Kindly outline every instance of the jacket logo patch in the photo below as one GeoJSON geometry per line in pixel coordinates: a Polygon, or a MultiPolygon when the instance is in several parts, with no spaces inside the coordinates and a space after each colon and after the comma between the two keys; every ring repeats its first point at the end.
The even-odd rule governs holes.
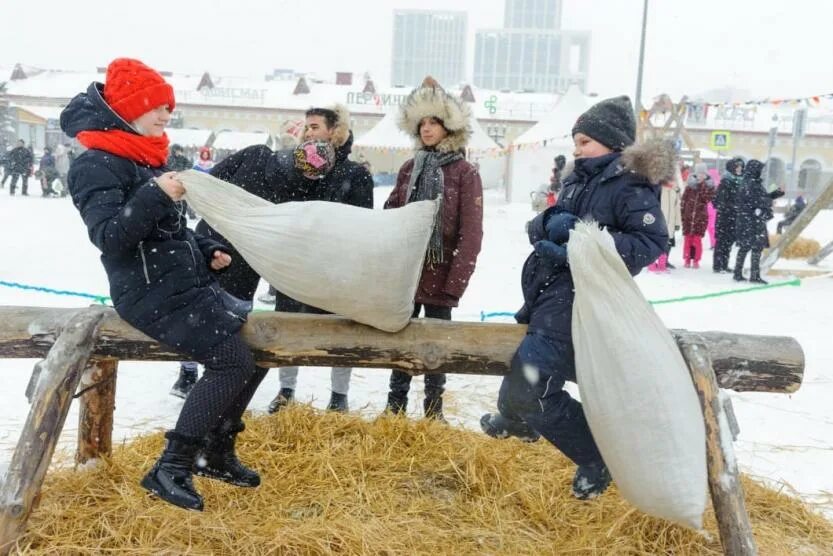
{"type": "Polygon", "coordinates": [[[653,224],[656,220],[656,219],[653,214],[649,213],[646,212],[643,217],[643,224],[647,226],[653,224]]]}

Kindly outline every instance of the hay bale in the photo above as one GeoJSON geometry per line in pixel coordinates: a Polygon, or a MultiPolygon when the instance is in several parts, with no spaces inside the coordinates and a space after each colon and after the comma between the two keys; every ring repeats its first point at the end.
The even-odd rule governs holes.
{"type": "MultiPolygon", "coordinates": [[[[792,259],[806,259],[812,257],[820,251],[821,247],[818,241],[801,237],[797,237],[781,254],[781,258],[792,259]]],[[[769,239],[770,245],[775,245],[781,235],[776,234],[770,234],[769,239]]]]}
{"type": "MultiPolygon", "coordinates": [[[[390,417],[368,421],[356,416],[317,412],[302,405],[274,415],[250,419],[240,442],[240,457],[260,471],[264,482],[258,489],[244,489],[201,478],[194,481],[206,500],[205,513],[183,511],[151,497],[137,484],[159,454],[163,441],[161,433],[143,437],[117,448],[112,458],[90,471],[58,470],[48,476],[40,505],[13,553],[228,554],[543,554],[561,553],[717,555],[721,553],[714,515],[706,515],[707,537],[640,513],[621,499],[614,487],[593,502],[574,500],[569,487],[575,467],[543,440],[531,446],[513,439],[500,441],[472,432],[433,422],[390,417]]],[[[797,500],[745,478],[744,483],[752,525],[762,554],[828,553],[833,545],[833,525],[797,500]]]]}

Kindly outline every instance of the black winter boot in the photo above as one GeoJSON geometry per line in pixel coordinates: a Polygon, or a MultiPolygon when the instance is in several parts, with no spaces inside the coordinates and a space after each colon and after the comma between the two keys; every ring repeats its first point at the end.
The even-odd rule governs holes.
{"type": "Polygon", "coordinates": [[[181,365],[178,378],[177,380],[170,390],[170,395],[184,399],[186,398],[192,389],[198,378],[198,374],[196,369],[191,367],[186,367],[185,365],[181,365]]]}
{"type": "Polygon", "coordinates": [[[750,277],[749,281],[751,282],[749,283],[754,283],[763,285],[767,285],[768,283],[769,282],[761,278],[759,274],[755,274],[753,273],[750,277]]]}
{"type": "Polygon", "coordinates": [[[535,442],[540,438],[540,434],[523,422],[518,422],[508,419],[497,413],[487,413],[481,417],[480,424],[484,433],[494,438],[503,439],[513,436],[524,442],[535,442]]]}
{"type": "Polygon", "coordinates": [[[608,487],[611,481],[611,476],[604,462],[600,461],[584,465],[580,465],[575,474],[572,485],[572,491],[575,497],[581,500],[588,500],[596,497],[602,494],[608,487]]]}
{"type": "Polygon", "coordinates": [[[441,395],[426,395],[424,402],[424,418],[436,420],[442,422],[446,422],[443,412],[443,400],[441,395]]]}
{"type": "Polygon", "coordinates": [[[153,467],[141,481],[140,485],[162,499],[174,505],[187,509],[202,511],[204,506],[202,496],[195,490],[192,480],[192,471],[194,458],[200,446],[198,441],[170,431],[166,434],[167,441],[164,451],[153,467]]]}
{"type": "Polygon", "coordinates": [[[396,415],[404,415],[407,411],[407,402],[408,404],[407,394],[403,395],[393,392],[389,392],[387,405],[384,412],[396,415]]]}
{"type": "Polygon", "coordinates": [[[270,403],[268,407],[268,413],[273,414],[278,412],[287,407],[294,399],[294,389],[288,388],[281,388],[275,398],[270,403]]]}
{"type": "Polygon", "coordinates": [[[261,481],[258,473],[242,464],[237,457],[235,451],[236,436],[246,428],[242,421],[235,423],[226,420],[221,426],[219,430],[209,434],[206,438],[205,447],[197,455],[194,461],[194,473],[200,476],[220,480],[236,486],[245,487],[258,487],[261,481]]]}
{"type": "Polygon", "coordinates": [[[347,413],[349,410],[347,394],[343,394],[332,392],[330,400],[326,410],[342,413],[347,413]]]}

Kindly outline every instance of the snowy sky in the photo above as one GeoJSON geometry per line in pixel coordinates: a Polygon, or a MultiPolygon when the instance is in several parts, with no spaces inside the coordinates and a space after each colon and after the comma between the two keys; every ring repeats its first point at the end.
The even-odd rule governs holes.
{"type": "MultiPolygon", "coordinates": [[[[179,72],[211,71],[218,74],[261,76],[277,67],[329,74],[338,70],[369,72],[382,82],[389,81],[393,9],[450,9],[468,12],[468,69],[471,73],[475,30],[503,25],[503,0],[145,0],[123,4],[100,0],[10,0],[0,5],[0,17],[4,22],[0,36],[0,66],[10,66],[17,62],[49,68],[87,69],[101,65],[118,56],[137,56],[156,68],[179,72]]],[[[650,0],[644,93],[647,98],[664,91],[676,96],[726,86],[748,89],[755,97],[787,97],[833,93],[833,0],[650,0]]],[[[565,0],[563,28],[592,31],[590,89],[602,95],[634,94],[643,0],[565,0]]]]}

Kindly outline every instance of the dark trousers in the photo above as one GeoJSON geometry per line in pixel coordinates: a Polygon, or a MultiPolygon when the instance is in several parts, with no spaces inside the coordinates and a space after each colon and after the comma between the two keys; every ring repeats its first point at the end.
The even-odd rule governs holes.
{"type": "Polygon", "coordinates": [[[735,278],[741,278],[743,274],[743,269],[747,253],[750,253],[750,263],[751,267],[750,272],[750,280],[752,280],[760,278],[760,261],[762,253],[762,248],[741,247],[738,252],[735,265],[734,274],[735,278]]]}
{"type": "MultiPolygon", "coordinates": [[[[407,398],[410,387],[412,376],[401,371],[393,370],[390,379],[389,387],[391,395],[402,400],[408,399],[407,398]]],[[[435,399],[441,397],[445,390],[446,378],[446,374],[442,373],[425,375],[425,395],[426,399],[435,399]]],[[[424,318],[433,318],[451,321],[451,307],[431,305],[424,305],[424,318]]],[[[412,318],[418,318],[423,307],[423,304],[415,304],[412,318]]]]}
{"type": "Polygon", "coordinates": [[[601,455],[593,438],[580,403],[572,398],[563,388],[565,381],[576,381],[573,347],[570,341],[559,340],[539,332],[528,332],[511,360],[510,372],[504,378],[499,391],[498,406],[501,415],[508,420],[525,423],[550,442],[576,464],[581,465],[602,461],[601,455]]]}
{"type": "Polygon", "coordinates": [[[717,242],[713,256],[713,269],[717,271],[722,270],[728,270],[729,266],[731,250],[734,243],[734,235],[727,232],[722,234],[718,228],[717,235],[717,242]]]}
{"type": "Polygon", "coordinates": [[[173,432],[198,442],[210,432],[218,430],[226,422],[239,423],[248,404],[266,374],[267,369],[256,368],[251,351],[237,332],[196,359],[206,367],[203,376],[196,383],[186,399],[173,432]]]}
{"type": "Polygon", "coordinates": [[[10,191],[10,195],[14,195],[15,193],[18,177],[22,177],[22,195],[28,195],[28,183],[29,175],[27,174],[11,173],[10,191]]]}

